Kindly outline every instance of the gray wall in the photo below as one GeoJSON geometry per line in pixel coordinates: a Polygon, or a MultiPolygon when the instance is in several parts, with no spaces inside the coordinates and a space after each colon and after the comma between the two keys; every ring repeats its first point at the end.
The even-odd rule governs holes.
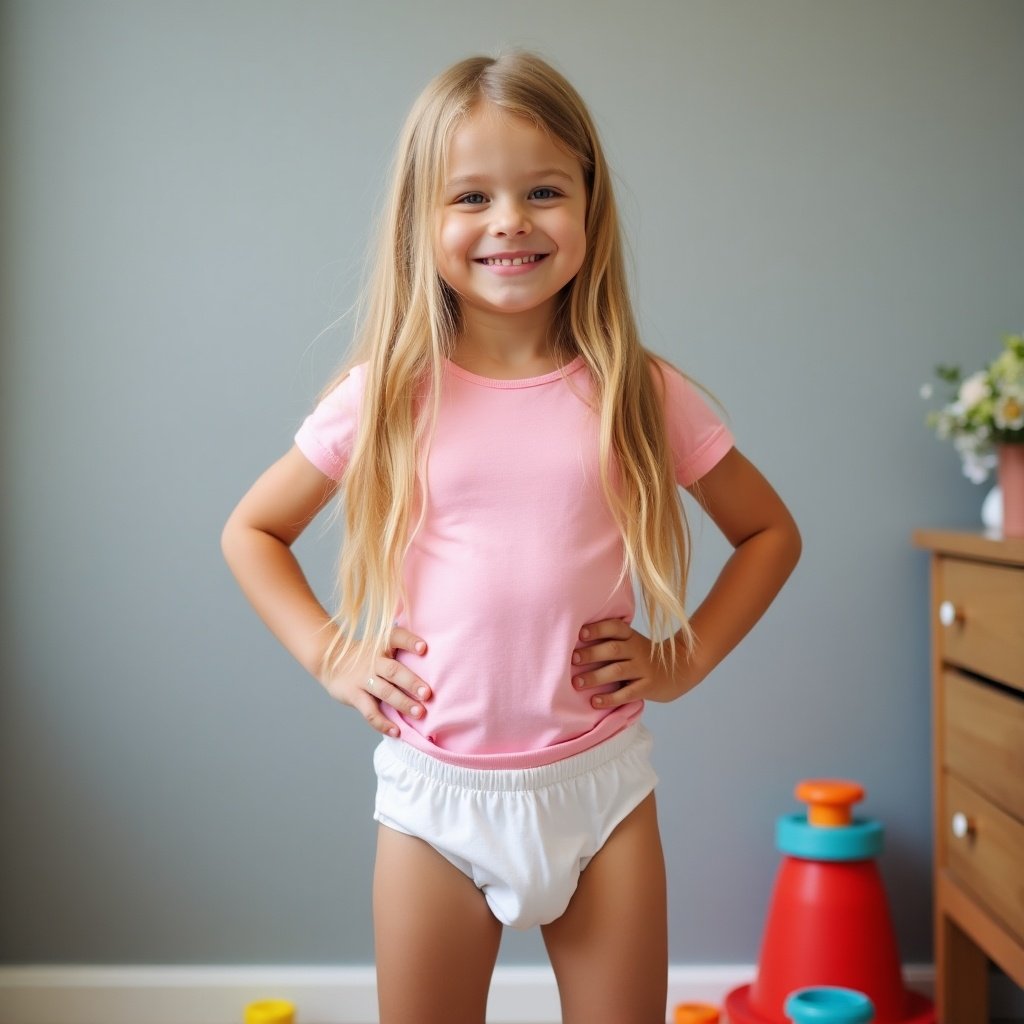
{"type": "MultiPolygon", "coordinates": [[[[617,173],[647,344],[681,363],[725,401],[741,444],[791,504],[805,535],[805,559],[776,607],[707,684],[677,705],[651,708],[671,882],[673,962],[753,961],[777,861],[771,829],[802,776],[849,775],[868,787],[864,811],[885,821],[889,845],[882,862],[905,960],[929,959],[930,815],[926,559],[908,540],[914,526],[975,526],[983,491],[962,479],[953,450],[927,433],[918,389],[940,359],[978,367],[1024,319],[1022,288],[1024,6],[1014,0],[829,0],[488,3],[5,3],[2,8],[3,437],[2,662],[0,953],[7,962],[370,962],[372,733],[291,663],[248,609],[219,557],[221,522],[257,473],[281,452],[347,343],[346,322],[325,330],[353,301],[366,236],[400,120],[425,80],[455,58],[513,43],[535,47],[559,64],[590,102],[617,173]]],[[[315,586],[327,597],[336,535],[316,528],[298,546],[315,586]]],[[[705,589],[727,550],[710,525],[699,526],[695,594],[705,589]]],[[[508,935],[504,962],[541,961],[539,936],[508,935]]]]}

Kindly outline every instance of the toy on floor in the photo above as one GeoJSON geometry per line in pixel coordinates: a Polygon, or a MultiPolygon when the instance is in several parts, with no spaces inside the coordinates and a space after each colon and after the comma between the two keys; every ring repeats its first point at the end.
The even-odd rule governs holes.
{"type": "Polygon", "coordinates": [[[284,1000],[271,999],[254,1002],[245,1007],[244,1024],[295,1024],[296,1011],[294,1005],[284,1000]]]}
{"type": "Polygon", "coordinates": [[[874,1009],[870,999],[862,993],[846,988],[822,986],[799,990],[790,994],[787,998],[784,1009],[787,1018],[795,1024],[870,1024],[875,1020],[874,1009]]]}
{"type": "Polygon", "coordinates": [[[812,986],[837,986],[864,993],[874,1005],[876,1024],[935,1024],[934,1008],[926,998],[903,987],[899,956],[882,881],[874,861],[882,849],[884,831],[880,822],[851,816],[851,806],[865,796],[861,785],[848,781],[806,780],[796,787],[796,797],[809,805],[807,814],[785,815],[776,820],[776,847],[785,855],[776,878],[754,983],[730,991],[724,1005],[730,1024],[787,1024],[784,1007],[790,993],[812,986]]]}
{"type": "Polygon", "coordinates": [[[677,1004],[674,1010],[673,1024],[719,1024],[720,1016],[718,1009],[712,1005],[701,1003],[690,1002],[677,1004]]]}

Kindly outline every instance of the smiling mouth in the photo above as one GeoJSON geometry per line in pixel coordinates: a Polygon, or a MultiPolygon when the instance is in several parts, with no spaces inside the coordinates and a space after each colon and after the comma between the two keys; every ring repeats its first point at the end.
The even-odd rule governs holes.
{"type": "Polygon", "coordinates": [[[478,263],[489,266],[519,266],[525,264],[537,263],[546,258],[548,254],[533,254],[525,257],[505,258],[486,258],[474,260],[478,263]]]}

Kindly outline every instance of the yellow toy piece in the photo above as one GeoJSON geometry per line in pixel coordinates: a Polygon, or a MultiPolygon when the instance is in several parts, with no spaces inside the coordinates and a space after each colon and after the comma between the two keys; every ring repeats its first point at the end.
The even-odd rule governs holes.
{"type": "Polygon", "coordinates": [[[295,1024],[296,1011],[294,1005],[284,1000],[264,1000],[249,1004],[245,1009],[244,1024],[295,1024]]]}

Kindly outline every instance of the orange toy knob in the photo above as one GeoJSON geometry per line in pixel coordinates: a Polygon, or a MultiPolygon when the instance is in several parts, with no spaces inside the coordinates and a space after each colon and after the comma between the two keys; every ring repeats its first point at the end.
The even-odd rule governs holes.
{"type": "Polygon", "coordinates": [[[808,804],[807,822],[811,825],[821,827],[839,827],[849,825],[852,819],[851,806],[864,798],[864,789],[858,783],[842,780],[803,780],[797,786],[795,792],[797,799],[808,804]]]}
{"type": "Polygon", "coordinates": [[[711,1005],[700,1003],[685,1003],[676,1005],[674,1012],[674,1024],[718,1024],[720,1017],[718,1009],[711,1005]]]}

